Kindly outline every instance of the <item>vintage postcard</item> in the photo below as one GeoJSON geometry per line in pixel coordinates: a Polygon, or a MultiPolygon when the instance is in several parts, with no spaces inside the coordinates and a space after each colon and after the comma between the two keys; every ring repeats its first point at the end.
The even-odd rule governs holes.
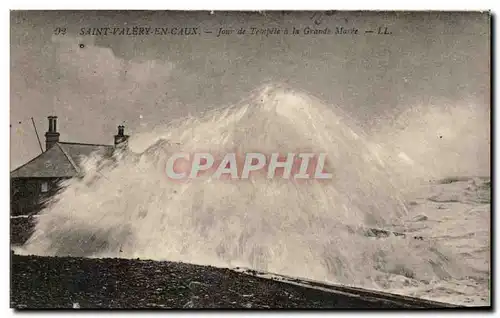
{"type": "Polygon", "coordinates": [[[272,11],[268,12],[176,11],[11,11],[10,65],[11,307],[17,309],[66,308],[84,309],[109,308],[244,308],[248,309],[315,308],[405,308],[490,307],[491,243],[490,83],[491,12],[272,11]]]}

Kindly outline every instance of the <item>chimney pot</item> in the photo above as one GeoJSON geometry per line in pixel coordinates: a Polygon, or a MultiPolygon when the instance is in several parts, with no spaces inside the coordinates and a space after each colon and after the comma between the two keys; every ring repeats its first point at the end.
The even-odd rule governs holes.
{"type": "Polygon", "coordinates": [[[49,123],[49,127],[48,130],[45,135],[46,139],[46,150],[50,149],[55,143],[59,142],[59,138],[60,134],[57,131],[57,116],[48,116],[49,123]]]}
{"type": "Polygon", "coordinates": [[[118,134],[114,136],[114,142],[115,146],[117,146],[121,144],[126,144],[127,140],[128,140],[129,136],[124,134],[124,128],[126,128],[122,125],[119,125],[118,128],[118,134]]]}

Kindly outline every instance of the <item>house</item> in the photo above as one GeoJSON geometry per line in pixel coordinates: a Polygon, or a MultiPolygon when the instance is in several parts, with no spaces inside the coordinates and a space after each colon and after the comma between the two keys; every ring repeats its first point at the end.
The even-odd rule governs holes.
{"type": "Polygon", "coordinates": [[[118,134],[114,136],[114,145],[89,144],[70,142],[63,142],[59,140],[60,133],[57,130],[57,116],[48,116],[49,128],[45,135],[45,151],[30,161],[14,170],[10,173],[11,183],[11,216],[35,214],[43,208],[44,201],[56,193],[59,189],[58,185],[60,181],[72,178],[80,174],[80,164],[84,158],[97,151],[104,156],[111,156],[117,147],[125,145],[129,136],[124,134],[124,126],[118,126],[118,134]]]}

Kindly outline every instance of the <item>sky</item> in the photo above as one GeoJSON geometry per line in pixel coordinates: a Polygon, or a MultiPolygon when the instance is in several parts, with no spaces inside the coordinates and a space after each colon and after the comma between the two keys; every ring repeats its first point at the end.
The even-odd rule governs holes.
{"type": "MultiPolygon", "coordinates": [[[[418,13],[334,12],[328,15],[309,12],[268,12],[264,13],[99,11],[76,12],[66,11],[11,11],[11,18],[10,103],[11,135],[11,170],[41,153],[30,117],[34,119],[43,145],[48,115],[57,115],[61,141],[112,144],[118,125],[124,124],[128,134],[146,131],[180,117],[238,102],[264,83],[282,83],[307,92],[329,104],[339,106],[369,132],[376,125],[419,105],[431,105],[436,108],[465,103],[474,107],[473,126],[489,127],[490,93],[490,33],[489,16],[485,13],[418,13]],[[229,35],[217,37],[218,28],[298,28],[335,29],[340,26],[358,29],[358,35],[229,35]],[[129,27],[135,26],[167,28],[181,27],[201,29],[201,35],[106,35],[96,36],[79,34],[82,28],[129,27]],[[388,28],[392,35],[364,34],[365,30],[377,30],[388,28]]],[[[489,157],[489,148],[483,155],[489,157]]]]}

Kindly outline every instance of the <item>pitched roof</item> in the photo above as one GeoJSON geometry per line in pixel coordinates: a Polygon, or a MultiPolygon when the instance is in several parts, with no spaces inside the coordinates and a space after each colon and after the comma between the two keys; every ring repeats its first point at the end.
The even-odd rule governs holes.
{"type": "Polygon", "coordinates": [[[83,159],[96,151],[105,156],[109,156],[113,153],[114,147],[109,145],[102,145],[62,142],[58,142],[49,149],[25,164],[19,167],[11,172],[11,178],[45,178],[68,177],[72,177],[78,174],[80,165],[83,159]]]}

